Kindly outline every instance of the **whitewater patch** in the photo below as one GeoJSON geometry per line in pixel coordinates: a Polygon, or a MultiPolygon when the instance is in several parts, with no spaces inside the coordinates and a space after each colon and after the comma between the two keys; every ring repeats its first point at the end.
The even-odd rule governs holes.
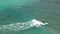
{"type": "Polygon", "coordinates": [[[34,27],[34,24],[33,26],[32,21],[27,21],[29,22],[19,23],[14,23],[6,25],[2,25],[0,26],[0,30],[5,31],[18,31],[25,30],[29,28],[34,27]]]}
{"type": "Polygon", "coordinates": [[[14,23],[6,25],[2,25],[0,26],[0,30],[5,31],[19,31],[28,29],[35,26],[35,27],[39,27],[43,25],[47,25],[49,23],[45,23],[45,24],[40,21],[38,21],[35,19],[32,20],[27,22],[21,23],[14,23]]]}

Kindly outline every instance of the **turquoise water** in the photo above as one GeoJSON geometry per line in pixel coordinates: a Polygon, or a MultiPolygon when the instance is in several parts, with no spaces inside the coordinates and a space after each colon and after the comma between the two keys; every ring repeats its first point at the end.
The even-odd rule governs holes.
{"type": "MultiPolygon", "coordinates": [[[[19,23],[24,22],[22,23],[30,21],[35,18],[33,17],[28,14],[24,12],[22,12],[16,8],[15,9],[11,8],[8,8],[4,10],[0,13],[1,18],[0,16],[0,23],[1,21],[0,25],[3,26],[1,25],[6,25],[14,23],[19,23]]],[[[46,28],[43,26],[39,28],[33,27],[26,30],[20,31],[6,31],[8,30],[5,31],[1,30],[1,32],[0,30],[1,34],[18,34],[16,33],[21,34],[41,34],[39,33],[44,34],[48,34],[49,33],[47,29],[46,31],[46,28]]]]}
{"type": "Polygon", "coordinates": [[[21,24],[21,22],[25,22],[29,21],[33,19],[41,20],[43,18],[46,20],[44,21],[50,23],[46,26],[45,26],[38,28],[34,27],[26,30],[20,31],[0,31],[1,34],[51,34],[49,33],[54,34],[60,34],[60,22],[59,24],[60,20],[59,22],[60,18],[60,9],[59,11],[60,7],[59,9],[60,5],[59,2],[60,4],[59,0],[55,1],[57,0],[27,0],[29,1],[25,0],[10,0],[6,1],[8,0],[3,1],[5,0],[0,0],[0,25],[2,26],[3,25],[7,25],[8,24],[20,22],[21,24]]]}

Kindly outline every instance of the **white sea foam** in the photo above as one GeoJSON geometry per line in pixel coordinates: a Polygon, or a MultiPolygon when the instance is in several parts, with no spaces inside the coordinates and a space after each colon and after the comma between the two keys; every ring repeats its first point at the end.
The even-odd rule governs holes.
{"type": "Polygon", "coordinates": [[[6,25],[4,25],[0,26],[0,30],[5,31],[18,31],[25,30],[34,26],[32,23],[32,21],[27,21],[29,22],[21,23],[14,23],[6,25]]]}

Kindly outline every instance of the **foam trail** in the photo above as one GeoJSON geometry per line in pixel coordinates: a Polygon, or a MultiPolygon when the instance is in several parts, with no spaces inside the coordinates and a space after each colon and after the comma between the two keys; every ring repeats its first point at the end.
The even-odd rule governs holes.
{"type": "Polygon", "coordinates": [[[0,30],[5,31],[18,31],[25,30],[29,28],[34,27],[34,24],[33,26],[32,21],[28,21],[30,22],[22,23],[16,23],[5,25],[0,26],[0,30]]]}

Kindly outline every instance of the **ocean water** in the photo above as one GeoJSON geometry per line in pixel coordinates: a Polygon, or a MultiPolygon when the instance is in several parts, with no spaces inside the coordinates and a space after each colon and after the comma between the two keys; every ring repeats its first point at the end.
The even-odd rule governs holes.
{"type": "Polygon", "coordinates": [[[60,18],[60,7],[59,9],[60,5],[60,3],[59,5],[60,1],[58,0],[7,0],[3,1],[5,0],[0,0],[0,28],[3,28],[3,30],[0,30],[0,34],[60,34],[60,22],[59,24],[60,20],[59,22],[60,18]],[[18,31],[9,31],[5,30],[5,28],[1,26],[6,25],[7,25],[15,23],[25,23],[32,20],[33,19],[41,20],[43,17],[45,20],[45,22],[50,23],[48,25],[37,28],[36,27],[32,27],[26,30],[18,31]]]}
{"type": "Polygon", "coordinates": [[[48,34],[49,33],[47,29],[46,30],[45,26],[39,27],[40,28],[33,27],[29,27],[27,30],[26,28],[25,30],[26,26],[23,31],[22,29],[21,32],[19,26],[17,23],[26,23],[28,27],[27,21],[29,24],[29,20],[30,21],[35,18],[33,17],[28,14],[24,12],[22,12],[16,8],[15,9],[11,8],[6,8],[5,10],[0,13],[1,18],[0,16],[0,23],[1,21],[0,26],[0,33],[3,34],[41,34],[39,33],[44,34],[48,34]],[[15,27],[14,28],[14,26],[15,26],[15,27]]]}

